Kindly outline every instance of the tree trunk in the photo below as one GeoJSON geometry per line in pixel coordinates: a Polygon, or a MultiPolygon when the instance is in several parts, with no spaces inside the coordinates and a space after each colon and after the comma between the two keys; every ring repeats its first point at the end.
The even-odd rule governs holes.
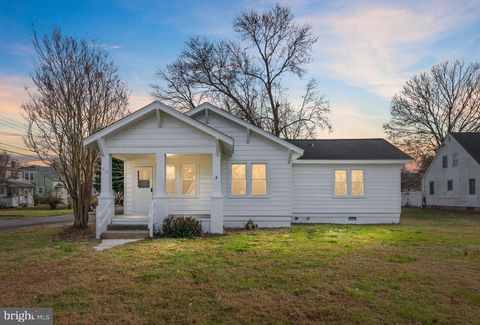
{"type": "Polygon", "coordinates": [[[88,227],[89,215],[89,200],[76,198],[78,199],[72,200],[73,204],[74,219],[74,227],[77,228],[86,228],[88,227]]]}

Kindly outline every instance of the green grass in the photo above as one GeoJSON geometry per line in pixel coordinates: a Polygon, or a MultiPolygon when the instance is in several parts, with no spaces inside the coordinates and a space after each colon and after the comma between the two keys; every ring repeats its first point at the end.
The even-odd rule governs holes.
{"type": "Polygon", "coordinates": [[[33,228],[0,232],[0,306],[38,306],[55,308],[55,324],[93,324],[124,323],[141,324],[164,323],[270,324],[274,323],[313,324],[324,322],[345,323],[477,323],[480,318],[480,214],[426,210],[405,210],[401,225],[314,225],[296,226],[290,229],[263,230],[192,239],[163,239],[147,240],[100,252],[93,251],[96,240],[70,242],[53,240],[60,227],[33,228]]]}
{"type": "Polygon", "coordinates": [[[0,218],[5,217],[25,217],[46,216],[72,214],[72,210],[67,208],[67,206],[63,205],[58,206],[57,209],[51,209],[47,204],[42,204],[34,207],[14,208],[0,209],[0,218]]]}

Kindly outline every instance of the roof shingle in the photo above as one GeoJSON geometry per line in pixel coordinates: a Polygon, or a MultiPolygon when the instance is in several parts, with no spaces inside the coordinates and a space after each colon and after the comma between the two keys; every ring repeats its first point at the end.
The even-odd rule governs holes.
{"type": "Polygon", "coordinates": [[[411,160],[411,157],[384,139],[378,138],[374,139],[313,139],[291,140],[286,140],[303,149],[304,149],[304,155],[298,159],[305,160],[391,160],[411,160]]]}

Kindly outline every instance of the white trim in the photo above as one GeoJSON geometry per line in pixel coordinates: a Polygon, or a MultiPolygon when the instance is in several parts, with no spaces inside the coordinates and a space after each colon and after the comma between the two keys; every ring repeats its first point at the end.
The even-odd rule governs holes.
{"type": "Polygon", "coordinates": [[[160,129],[162,126],[162,122],[161,111],[158,109],[156,109],[156,115],[157,125],[160,129]]]}
{"type": "Polygon", "coordinates": [[[83,145],[88,146],[97,140],[106,136],[128,125],[149,113],[155,110],[158,110],[177,118],[182,121],[220,140],[233,147],[234,145],[234,140],[230,137],[198,121],[185,114],[181,113],[174,109],[158,101],[154,101],[148,105],[128,115],[122,119],[89,136],[83,140],[83,145]]]}
{"type": "Polygon", "coordinates": [[[335,164],[333,165],[340,164],[395,164],[405,164],[410,162],[413,160],[408,160],[404,159],[400,160],[389,160],[385,159],[379,160],[313,160],[315,159],[308,160],[304,159],[306,160],[296,160],[292,161],[292,164],[335,164]]]}
{"type": "Polygon", "coordinates": [[[249,130],[257,133],[269,139],[302,155],[303,155],[304,150],[292,144],[285,140],[271,134],[266,131],[243,120],[233,115],[210,103],[202,103],[193,109],[189,110],[185,114],[190,117],[200,112],[205,109],[212,111],[238,124],[243,126],[249,130]]]}

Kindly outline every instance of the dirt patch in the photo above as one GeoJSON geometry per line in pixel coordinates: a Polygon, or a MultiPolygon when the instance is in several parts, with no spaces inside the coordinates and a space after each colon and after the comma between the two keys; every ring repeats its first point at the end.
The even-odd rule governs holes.
{"type": "Polygon", "coordinates": [[[55,237],[56,240],[60,240],[77,241],[95,239],[95,224],[90,223],[88,227],[83,229],[79,229],[72,226],[70,226],[66,227],[59,232],[55,237]]]}

